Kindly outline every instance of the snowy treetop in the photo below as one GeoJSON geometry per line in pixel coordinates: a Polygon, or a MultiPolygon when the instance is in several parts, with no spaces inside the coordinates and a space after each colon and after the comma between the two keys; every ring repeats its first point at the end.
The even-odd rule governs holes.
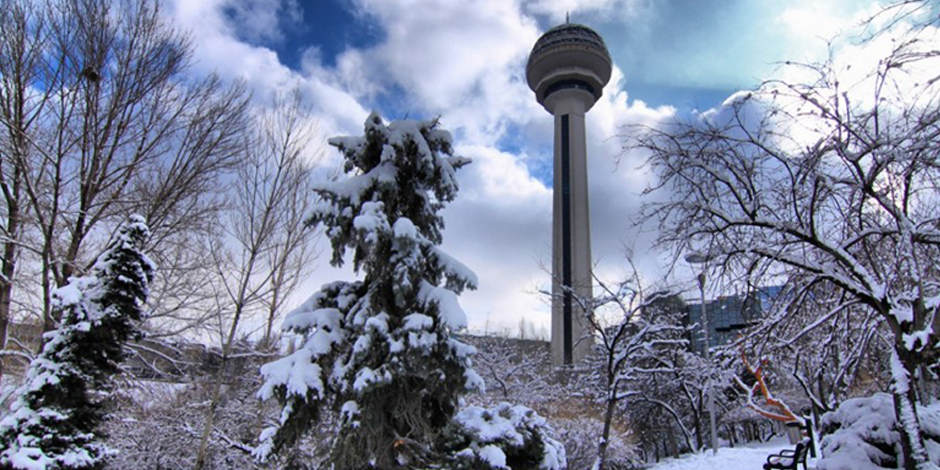
{"type": "MultiPolygon", "coordinates": [[[[342,253],[346,247],[357,246],[350,232],[352,228],[369,229],[384,228],[381,215],[391,224],[406,214],[412,214],[409,218],[419,236],[435,244],[440,243],[443,222],[436,214],[444,203],[453,200],[458,189],[455,170],[469,163],[469,159],[452,155],[451,134],[439,128],[438,120],[420,121],[397,121],[386,125],[378,114],[374,113],[367,117],[364,136],[330,138],[329,143],[337,147],[345,155],[344,171],[350,176],[346,179],[322,184],[314,190],[324,199],[315,209],[310,223],[323,223],[330,227],[328,234],[333,242],[333,265],[342,264],[342,253]],[[358,219],[356,228],[352,222],[358,219]]],[[[356,268],[360,267],[360,258],[356,256],[356,268]]]]}

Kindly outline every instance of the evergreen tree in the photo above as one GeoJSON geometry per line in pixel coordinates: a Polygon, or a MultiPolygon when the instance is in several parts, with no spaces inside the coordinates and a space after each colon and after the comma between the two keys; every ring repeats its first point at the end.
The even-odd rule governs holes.
{"type": "Polygon", "coordinates": [[[470,161],[452,155],[451,136],[434,121],[396,121],[387,125],[374,113],[366,119],[364,136],[333,138],[328,142],[344,153],[347,179],[322,185],[316,191],[321,199],[307,225],[323,227],[332,244],[332,265],[340,266],[349,250],[355,270],[364,274],[363,281],[328,283],[308,301],[286,317],[282,329],[304,335],[304,343],[295,353],[262,367],[265,382],[258,396],[265,400],[276,395],[284,408],[276,425],[263,431],[256,453],[262,459],[297,440],[318,419],[326,406],[340,415],[329,460],[338,469],[415,467],[433,459],[432,441],[453,418],[462,393],[482,387],[482,381],[470,367],[474,349],[451,336],[467,324],[456,297],[464,288],[476,288],[475,274],[439,249],[443,221],[437,212],[457,194],[455,171],[470,161]]]}
{"type": "Polygon", "coordinates": [[[54,292],[54,308],[62,319],[61,327],[46,334],[44,348],[29,367],[26,379],[9,414],[0,424],[0,469],[100,469],[109,451],[100,441],[99,426],[104,418],[102,407],[109,388],[109,379],[118,369],[123,356],[123,345],[128,339],[139,335],[139,325],[143,315],[142,307],[148,295],[148,284],[153,277],[154,265],[139,249],[150,233],[141,216],[133,216],[121,228],[94,265],[92,275],[70,279],[69,283],[54,292]]]}

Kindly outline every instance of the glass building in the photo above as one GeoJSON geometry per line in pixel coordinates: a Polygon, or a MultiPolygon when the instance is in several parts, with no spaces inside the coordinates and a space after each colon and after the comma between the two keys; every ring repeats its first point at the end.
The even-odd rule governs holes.
{"type": "MultiPolygon", "coordinates": [[[[782,291],[783,286],[771,286],[760,288],[746,295],[721,296],[714,300],[706,302],[706,313],[708,317],[708,325],[709,347],[712,348],[730,343],[745,329],[761,318],[771,307],[782,291]]],[[[691,348],[694,352],[702,353],[703,339],[701,324],[702,306],[700,302],[687,305],[686,320],[689,325],[698,325],[691,332],[690,342],[691,348]]]]}

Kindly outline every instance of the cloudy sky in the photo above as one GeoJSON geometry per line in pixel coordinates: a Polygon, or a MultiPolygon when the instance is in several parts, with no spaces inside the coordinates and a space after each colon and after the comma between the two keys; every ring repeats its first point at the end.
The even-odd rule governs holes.
{"type": "MultiPolygon", "coordinates": [[[[594,258],[601,276],[612,280],[623,273],[625,246],[645,254],[648,237],[630,224],[649,176],[640,167],[642,155],[621,155],[619,136],[629,124],[650,124],[715,107],[735,91],[752,87],[773,72],[780,61],[818,58],[827,52],[825,40],[847,30],[878,7],[869,0],[382,0],[171,0],[169,12],[177,23],[191,32],[196,47],[193,74],[216,72],[227,78],[247,80],[259,101],[273,92],[299,87],[315,109],[323,135],[359,134],[369,110],[377,110],[388,119],[441,117],[443,125],[455,135],[458,153],[475,161],[460,172],[461,193],[445,211],[445,249],[478,273],[481,288],[461,296],[473,330],[515,329],[522,317],[537,325],[549,325],[549,307],[536,291],[549,285],[550,274],[542,268],[550,260],[552,118],[537,104],[523,77],[527,54],[540,35],[570,13],[572,22],[588,24],[605,38],[615,64],[614,76],[597,105],[588,113],[588,153],[594,258]]],[[[335,278],[351,278],[351,273],[332,269],[323,261],[309,282],[310,289],[335,278]]],[[[649,280],[660,279],[665,271],[652,256],[642,256],[641,265],[649,280]]],[[[339,154],[328,148],[322,167],[336,166],[339,154]]]]}

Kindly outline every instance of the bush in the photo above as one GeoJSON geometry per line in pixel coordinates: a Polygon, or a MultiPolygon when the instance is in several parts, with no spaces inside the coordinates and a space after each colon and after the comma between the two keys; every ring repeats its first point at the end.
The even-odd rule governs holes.
{"type": "MultiPolygon", "coordinates": [[[[818,470],[872,470],[893,469],[902,467],[901,456],[901,435],[897,428],[893,397],[885,393],[877,393],[869,397],[850,399],[843,402],[836,411],[825,414],[822,420],[822,431],[825,436],[821,443],[822,456],[817,465],[818,470]]],[[[933,406],[920,409],[919,415],[922,432],[926,442],[931,461],[940,464],[940,407],[933,406]]]]}
{"type": "Polygon", "coordinates": [[[500,469],[523,470],[561,470],[566,467],[565,450],[561,443],[554,439],[554,432],[544,419],[530,408],[503,402],[492,408],[468,407],[458,413],[442,434],[441,449],[452,457],[447,467],[456,470],[495,470],[500,469]]]}

